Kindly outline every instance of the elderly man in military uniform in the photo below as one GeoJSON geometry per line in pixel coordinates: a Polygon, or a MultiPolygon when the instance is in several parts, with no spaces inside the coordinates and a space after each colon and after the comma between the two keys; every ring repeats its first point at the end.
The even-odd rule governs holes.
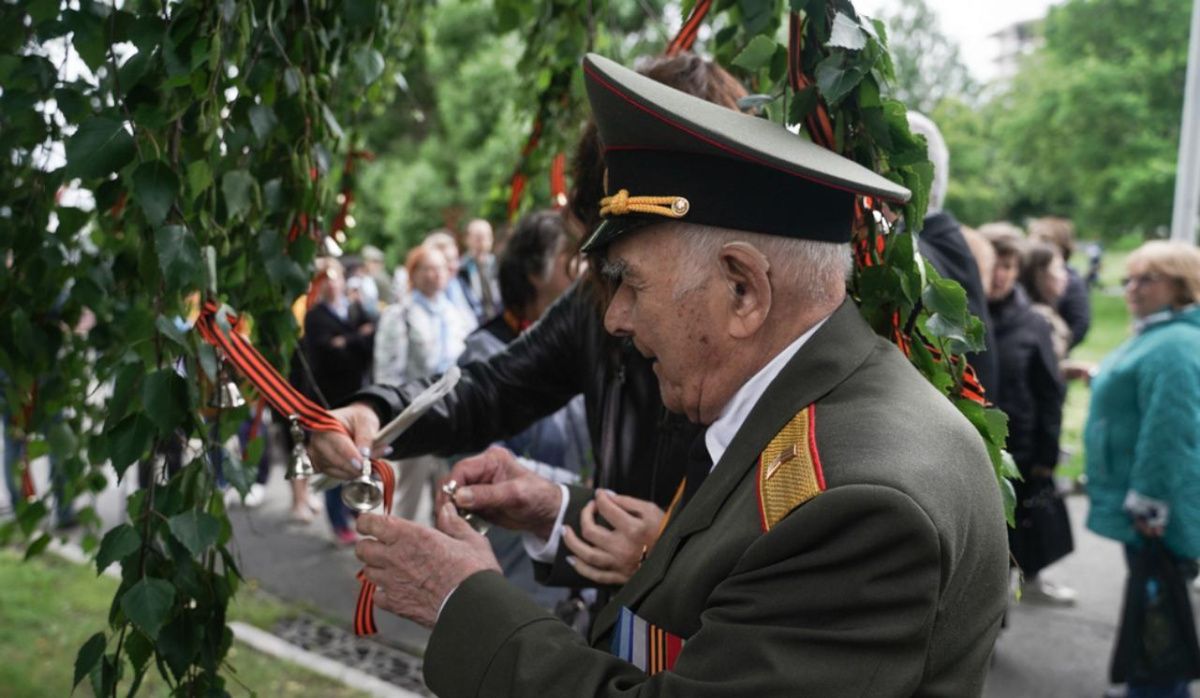
{"type": "MultiPolygon", "coordinates": [[[[453,503],[443,497],[435,530],[376,515],[361,516],[358,551],[380,607],[434,628],[424,657],[426,683],[441,696],[978,696],[1006,602],[1007,549],[1000,493],[979,435],[895,348],[871,331],[844,290],[856,193],[903,201],[908,190],[766,121],[686,96],[592,54],[584,62],[586,81],[608,168],[602,223],[585,246],[615,286],[605,325],[653,359],[665,405],[705,426],[661,535],[638,570],[599,615],[585,639],[505,582],[485,540],[459,514],[464,511],[527,533],[532,554],[550,564],[569,564],[558,544],[563,527],[577,528],[590,492],[549,483],[518,465],[510,454],[497,448],[455,466],[453,503]]],[[[324,470],[352,477],[355,446],[343,436],[317,437],[313,451],[324,470]]],[[[361,444],[370,442],[380,420],[364,402],[337,412],[361,444]]],[[[580,532],[590,540],[615,534],[589,522],[580,532]]]]}

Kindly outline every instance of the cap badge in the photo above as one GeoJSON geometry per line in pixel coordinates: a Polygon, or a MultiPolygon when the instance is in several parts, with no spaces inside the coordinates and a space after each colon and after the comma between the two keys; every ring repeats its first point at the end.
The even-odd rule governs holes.
{"type": "Polygon", "coordinates": [[[615,194],[601,199],[600,216],[617,216],[635,213],[659,215],[671,218],[683,218],[690,209],[690,203],[687,198],[676,196],[630,196],[628,190],[622,189],[615,194]]]}

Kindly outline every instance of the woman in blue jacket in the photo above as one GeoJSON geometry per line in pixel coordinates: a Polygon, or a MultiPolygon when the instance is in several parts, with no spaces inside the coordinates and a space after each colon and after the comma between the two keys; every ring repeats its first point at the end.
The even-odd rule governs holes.
{"type": "MultiPolygon", "coordinates": [[[[1200,557],[1200,304],[1200,249],[1180,242],[1155,241],[1144,244],[1128,257],[1124,292],[1127,305],[1134,318],[1135,335],[1107,357],[1094,373],[1090,408],[1084,436],[1090,508],[1086,526],[1093,531],[1135,549],[1143,537],[1161,537],[1170,553],[1194,573],[1194,560],[1200,557]]],[[[1130,684],[1130,695],[1186,695],[1186,685],[1141,687],[1130,684]]]]}

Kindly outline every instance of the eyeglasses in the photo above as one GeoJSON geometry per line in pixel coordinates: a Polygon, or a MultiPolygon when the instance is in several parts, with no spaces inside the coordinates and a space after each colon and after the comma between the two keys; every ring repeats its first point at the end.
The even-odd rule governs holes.
{"type": "Polygon", "coordinates": [[[1154,273],[1144,273],[1122,278],[1120,282],[1123,287],[1132,286],[1141,286],[1165,280],[1167,277],[1154,273]]]}

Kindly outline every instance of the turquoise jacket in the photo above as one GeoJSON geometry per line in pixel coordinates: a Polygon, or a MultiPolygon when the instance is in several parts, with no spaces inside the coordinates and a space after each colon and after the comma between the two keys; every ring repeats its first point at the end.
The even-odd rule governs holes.
{"type": "Polygon", "coordinates": [[[1122,345],[1103,361],[1092,384],[1092,396],[1084,437],[1088,491],[1091,504],[1086,526],[1099,535],[1129,543],[1138,541],[1130,516],[1122,507],[1130,492],[1169,505],[1165,542],[1175,554],[1189,558],[1200,558],[1200,306],[1192,306],[1179,312],[1168,313],[1148,323],[1139,334],[1122,345]]]}

